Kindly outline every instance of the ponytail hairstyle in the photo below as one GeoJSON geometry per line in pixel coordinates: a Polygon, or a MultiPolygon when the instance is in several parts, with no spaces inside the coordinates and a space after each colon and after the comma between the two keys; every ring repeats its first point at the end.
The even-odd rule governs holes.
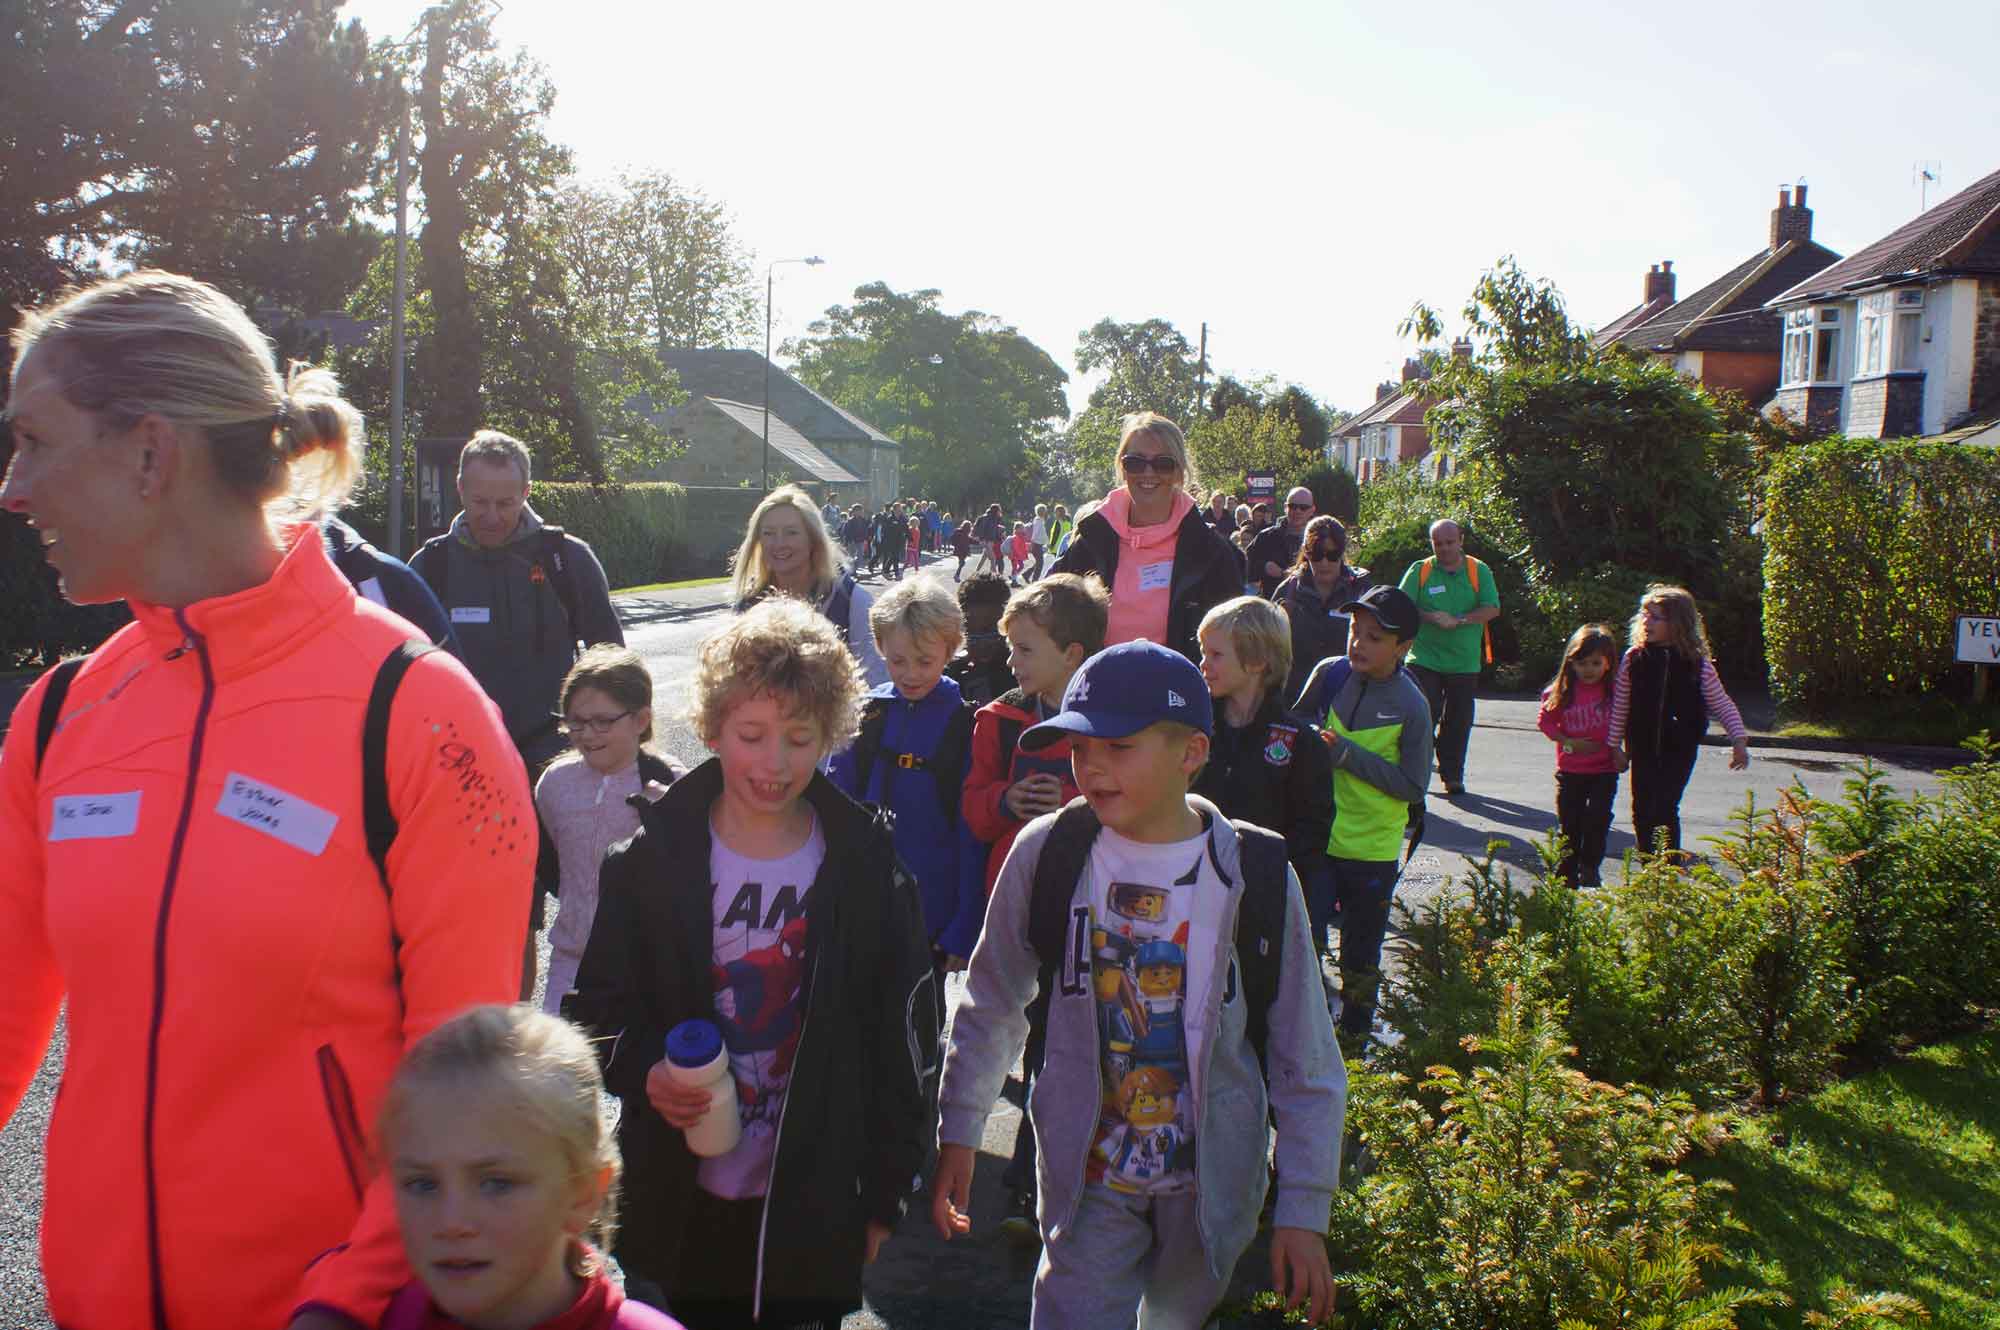
{"type": "Polygon", "coordinates": [[[1615,668],[1619,652],[1615,627],[1604,623],[1588,623],[1578,628],[1568,640],[1559,670],[1549,685],[1542,710],[1558,713],[1567,706],[1578,682],[1575,670],[1576,661],[1598,654],[1606,656],[1610,666],[1615,668]]]}
{"type": "Polygon", "coordinates": [[[226,489],[246,503],[261,507],[275,524],[337,510],[362,474],[362,417],[341,396],[332,373],[295,361],[281,378],[269,341],[239,305],[210,284],[159,270],[143,270],[63,292],[52,305],[25,313],[12,336],[16,367],[34,350],[55,365],[65,401],[123,431],[151,414],[199,434],[209,448],[213,469],[226,489]]]}
{"type": "Polygon", "coordinates": [[[1690,663],[1698,665],[1712,655],[1704,621],[1693,594],[1683,587],[1656,583],[1647,588],[1628,627],[1630,644],[1635,646],[1652,645],[1670,646],[1690,663]],[[1668,641],[1653,642],[1647,636],[1645,612],[1650,605],[1661,609],[1671,635],[1668,641]]]}
{"type": "Polygon", "coordinates": [[[477,1005],[434,1029],[408,1049],[389,1086],[378,1119],[378,1146],[384,1159],[393,1158],[399,1128],[412,1103],[425,1095],[512,1111],[527,1127],[550,1136],[563,1152],[571,1181],[609,1170],[611,1178],[598,1212],[582,1236],[596,1250],[573,1253],[571,1273],[585,1279],[596,1273],[596,1253],[608,1250],[615,1232],[617,1179],[622,1166],[618,1146],[603,1113],[603,1083],[596,1056],[585,1033],[570,1022],[524,1005],[477,1005]]]}

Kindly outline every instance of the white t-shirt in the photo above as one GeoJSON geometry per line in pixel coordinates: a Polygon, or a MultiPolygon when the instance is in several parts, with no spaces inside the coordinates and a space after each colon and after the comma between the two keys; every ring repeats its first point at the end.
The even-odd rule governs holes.
{"type": "Polygon", "coordinates": [[[806,973],[806,899],[827,850],[817,818],[803,846],[776,860],[752,859],[734,852],[716,836],[711,853],[715,1019],[729,1051],[743,1131],[737,1146],[727,1154],[701,1161],[697,1183],[712,1195],[732,1199],[762,1196],[767,1191],[780,1121],[809,995],[801,989],[806,973]]]}
{"type": "Polygon", "coordinates": [[[1139,844],[1107,828],[1100,832],[1091,852],[1092,972],[1097,1001],[1104,1096],[1098,1127],[1086,1167],[1086,1179],[1124,1192],[1154,1194],[1189,1189],[1194,1181],[1195,1124],[1191,1102],[1190,1047],[1183,1014],[1188,1007],[1188,948],[1191,918],[1211,915],[1195,908],[1201,892],[1225,892],[1208,858],[1206,835],[1166,844],[1139,844]]]}

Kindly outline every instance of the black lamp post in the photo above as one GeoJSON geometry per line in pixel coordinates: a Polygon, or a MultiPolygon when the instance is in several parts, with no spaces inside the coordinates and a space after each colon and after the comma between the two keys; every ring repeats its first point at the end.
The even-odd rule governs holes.
{"type": "Polygon", "coordinates": [[[767,267],[766,334],[764,354],[762,408],[762,491],[769,494],[769,392],[771,367],[772,303],[774,288],[774,267],[784,263],[801,263],[811,266],[817,266],[825,262],[819,255],[801,258],[773,260],[767,267]]]}

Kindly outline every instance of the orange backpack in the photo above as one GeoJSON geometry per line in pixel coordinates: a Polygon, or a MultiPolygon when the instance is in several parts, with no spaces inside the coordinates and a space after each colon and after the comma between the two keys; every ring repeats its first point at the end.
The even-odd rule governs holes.
{"type": "MultiPolygon", "coordinates": [[[[1480,588],[1481,562],[1467,553],[1465,557],[1469,582],[1476,598],[1480,588]]],[[[1482,625],[1483,633],[1484,662],[1490,665],[1493,661],[1493,656],[1490,621],[1482,625]]],[[[1419,572],[1419,588],[1420,594],[1429,579],[1436,561],[1434,557],[1424,559],[1419,572]]]]}

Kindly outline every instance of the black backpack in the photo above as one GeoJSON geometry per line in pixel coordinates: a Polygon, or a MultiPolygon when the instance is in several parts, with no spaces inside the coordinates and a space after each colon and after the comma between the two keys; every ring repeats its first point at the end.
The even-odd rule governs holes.
{"type": "Polygon", "coordinates": [[[872,697],[865,700],[859,733],[852,748],[857,770],[857,798],[866,800],[876,762],[886,755],[900,768],[929,771],[935,782],[939,801],[948,822],[956,822],[960,813],[965,765],[970,746],[975,707],[964,702],[947,722],[930,757],[909,753],[883,753],[882,746],[890,698],[872,697]]]}
{"type": "MultiPolygon", "coordinates": [[[[1247,1035],[1261,1067],[1265,1066],[1269,1008],[1277,997],[1289,884],[1286,842],[1276,833],[1235,819],[1245,888],[1236,919],[1236,954],[1247,1011],[1247,1035]]],[[[1101,826],[1087,802],[1079,796],[1059,812],[1042,847],[1033,875],[1027,936],[1039,960],[1044,991],[1063,973],[1071,931],[1074,890],[1101,826]]],[[[1081,954],[1068,958],[1075,974],[1088,977],[1091,966],[1087,927],[1079,930],[1081,954]]],[[[1074,911],[1087,926],[1087,907],[1075,906],[1074,911]]],[[[1224,998],[1234,994],[1233,981],[1224,998]]]]}
{"type": "MultiPolygon", "coordinates": [[[[538,531],[538,547],[532,561],[533,566],[541,569],[555,591],[573,642],[576,636],[579,598],[575,577],[566,548],[566,533],[561,526],[545,525],[538,531]]],[[[419,553],[430,551],[432,556],[424,559],[420,568],[412,559],[412,566],[420,572],[449,614],[451,607],[449,596],[450,580],[448,550],[451,533],[447,532],[425,542],[419,553]]]]}
{"type": "MultiPolygon", "coordinates": [[[[388,725],[393,698],[410,666],[419,658],[439,649],[427,643],[404,641],[389,654],[378,669],[366,709],[362,741],[363,823],[367,845],[385,891],[390,889],[385,859],[399,828],[389,800],[386,767],[388,725]]],[[[61,662],[51,670],[38,715],[34,768],[37,774],[61,717],[62,706],[73,679],[89,657],[76,657],[61,662]]]]}

